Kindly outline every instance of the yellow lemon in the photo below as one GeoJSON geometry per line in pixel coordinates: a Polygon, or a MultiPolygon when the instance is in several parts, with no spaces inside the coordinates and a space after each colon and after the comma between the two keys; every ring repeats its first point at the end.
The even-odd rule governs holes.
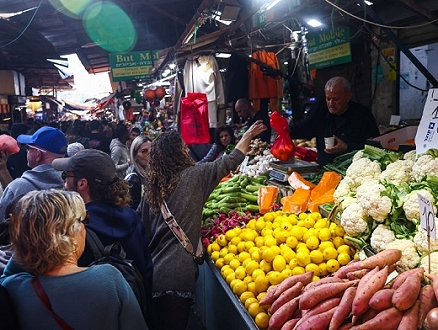
{"type": "Polygon", "coordinates": [[[271,263],[266,261],[262,259],[260,262],[259,267],[262,270],[266,273],[272,270],[272,266],[271,263]]]}
{"type": "Polygon", "coordinates": [[[315,236],[310,236],[306,241],[306,245],[310,250],[314,250],[318,248],[320,243],[319,239],[315,236]]]}
{"type": "Polygon", "coordinates": [[[246,276],[247,275],[244,267],[243,266],[239,266],[235,269],[234,274],[235,272],[235,278],[243,280],[246,276]]]}
{"type": "Polygon", "coordinates": [[[260,312],[255,316],[254,320],[259,329],[265,329],[268,327],[269,321],[269,317],[267,313],[265,312],[260,312]]]}
{"type": "Polygon", "coordinates": [[[220,251],[213,251],[210,256],[210,258],[214,261],[215,261],[220,257],[219,252],[220,251]]]}
{"type": "Polygon", "coordinates": [[[237,245],[237,250],[239,253],[245,250],[245,243],[244,241],[240,241],[237,245]]]}
{"type": "Polygon", "coordinates": [[[233,237],[229,243],[229,244],[237,246],[240,241],[241,243],[241,238],[239,236],[233,237]]]}
{"type": "Polygon", "coordinates": [[[297,251],[296,258],[299,266],[304,267],[309,264],[311,260],[310,258],[310,254],[302,251],[300,250],[298,253],[297,251]]]}
{"type": "Polygon", "coordinates": [[[231,286],[231,282],[236,279],[235,278],[234,270],[233,272],[227,275],[225,279],[227,283],[231,286]]]}
{"type": "Polygon", "coordinates": [[[219,252],[219,256],[222,258],[224,258],[227,253],[228,255],[228,249],[227,247],[223,247],[219,252]]]}
{"type": "Polygon", "coordinates": [[[331,273],[332,273],[336,272],[339,268],[340,266],[339,262],[335,259],[331,259],[326,262],[327,267],[327,271],[331,273]]]}
{"type": "Polygon", "coordinates": [[[328,272],[326,263],[322,263],[318,264],[318,266],[320,270],[320,276],[325,276],[329,274],[329,272],[328,272]]]}
{"type": "Polygon", "coordinates": [[[253,303],[258,303],[258,301],[256,297],[251,297],[246,299],[244,304],[246,309],[248,310],[249,306],[253,303]]]}
{"type": "Polygon", "coordinates": [[[240,252],[237,256],[237,257],[240,263],[242,263],[247,259],[251,257],[249,253],[250,252],[244,251],[240,252]]]}
{"type": "Polygon", "coordinates": [[[249,298],[255,298],[254,292],[253,294],[251,291],[246,291],[242,293],[239,298],[243,305],[244,303],[245,305],[246,300],[249,298]]]}
{"type": "Polygon", "coordinates": [[[337,247],[337,249],[341,246],[346,245],[343,238],[341,237],[336,236],[332,238],[332,241],[336,249],[337,247]]]}
{"type": "Polygon", "coordinates": [[[248,258],[244,260],[241,264],[245,269],[247,265],[252,259],[250,258],[248,258]]]}
{"type": "Polygon", "coordinates": [[[258,268],[256,270],[255,268],[251,275],[254,281],[258,276],[265,276],[265,272],[262,269],[258,268]]]}
{"type": "Polygon", "coordinates": [[[250,249],[255,246],[255,245],[254,241],[246,241],[245,244],[245,251],[248,251],[248,253],[250,249]]]}
{"type": "Polygon", "coordinates": [[[254,241],[255,242],[255,246],[260,247],[264,245],[264,240],[263,236],[257,236],[254,241]]]}
{"type": "Polygon", "coordinates": [[[237,254],[238,253],[237,248],[237,246],[235,245],[229,244],[228,247],[228,252],[233,254],[237,254]]]}
{"type": "Polygon", "coordinates": [[[268,236],[267,238],[265,235],[264,245],[270,247],[276,245],[277,245],[277,240],[272,236],[268,236]]]}
{"type": "Polygon", "coordinates": [[[305,272],[305,268],[300,266],[297,266],[293,268],[292,271],[293,275],[304,274],[305,272]]]}
{"type": "Polygon", "coordinates": [[[312,271],[314,276],[318,276],[319,278],[320,274],[320,271],[319,266],[313,263],[309,263],[305,268],[306,272],[308,272],[312,271]]]}
{"type": "Polygon", "coordinates": [[[216,242],[211,243],[209,246],[211,246],[211,250],[214,251],[219,251],[221,249],[220,245],[216,242]]]}
{"type": "Polygon", "coordinates": [[[228,242],[224,234],[220,234],[216,239],[216,242],[222,247],[226,246],[228,243],[228,242]]]}
{"type": "Polygon", "coordinates": [[[265,214],[264,213],[263,217],[266,222],[272,222],[274,219],[274,214],[273,212],[269,212],[265,214]]]}
{"type": "Polygon", "coordinates": [[[239,296],[244,292],[247,291],[247,284],[243,281],[238,281],[233,287],[233,293],[234,293],[239,296]]]}
{"type": "Polygon", "coordinates": [[[340,237],[344,237],[345,233],[345,232],[344,228],[340,225],[337,225],[335,229],[334,230],[335,235],[340,237]]]}
{"type": "Polygon", "coordinates": [[[293,249],[294,248],[296,247],[298,243],[298,239],[294,236],[289,236],[286,240],[286,242],[287,246],[288,246],[293,249]]]}
{"type": "Polygon", "coordinates": [[[230,266],[233,270],[237,269],[237,267],[241,266],[241,265],[240,261],[236,258],[235,258],[231,260],[229,264],[230,266]]]}
{"type": "Polygon", "coordinates": [[[224,265],[226,266],[222,267],[221,272],[222,275],[225,279],[229,274],[234,273],[234,270],[231,268],[230,267],[226,268],[224,267],[229,265],[224,265]]]}
{"type": "Polygon", "coordinates": [[[262,253],[262,256],[263,260],[269,263],[269,262],[273,262],[272,261],[276,255],[274,249],[268,248],[269,249],[265,249],[262,253]]]}
{"type": "Polygon", "coordinates": [[[255,318],[256,315],[264,311],[262,307],[260,306],[258,302],[255,302],[248,306],[248,312],[251,316],[251,317],[255,318]]]}
{"type": "Polygon", "coordinates": [[[322,215],[318,212],[312,212],[310,215],[312,218],[313,219],[316,221],[321,220],[319,219],[323,219],[327,220],[326,218],[322,218],[322,215]]]}
{"type": "Polygon", "coordinates": [[[224,260],[224,262],[227,266],[231,260],[235,258],[235,255],[232,253],[228,253],[223,257],[224,260]]]}
{"type": "Polygon", "coordinates": [[[331,259],[336,259],[338,257],[338,253],[336,249],[333,247],[328,247],[324,249],[323,252],[324,259],[327,261],[331,259]]]}
{"type": "Polygon", "coordinates": [[[256,220],[255,219],[251,219],[246,225],[246,228],[252,229],[256,230],[255,229],[256,220]]]}
{"type": "Polygon", "coordinates": [[[248,241],[250,242],[254,242],[255,237],[257,236],[255,232],[251,230],[249,230],[245,232],[243,240],[244,239],[247,243],[248,241]]]}
{"type": "Polygon", "coordinates": [[[312,250],[309,255],[310,255],[310,260],[311,258],[312,263],[319,264],[322,262],[323,262],[324,258],[323,253],[319,250],[312,250]]]}
{"type": "Polygon", "coordinates": [[[220,269],[225,265],[224,258],[218,258],[215,262],[216,267],[220,269]]]}
{"type": "Polygon", "coordinates": [[[292,269],[296,267],[297,265],[298,267],[298,262],[296,258],[297,257],[293,258],[292,258],[289,263],[289,268],[292,269]]]}
{"type": "Polygon", "coordinates": [[[288,237],[290,236],[290,233],[286,230],[282,230],[276,235],[275,239],[276,237],[277,244],[281,244],[286,242],[288,237]]]}
{"type": "MultiPolygon", "coordinates": [[[[258,294],[257,290],[256,289],[255,282],[253,281],[248,283],[247,284],[247,290],[253,293],[254,295],[258,294]]],[[[257,301],[257,299],[254,300],[257,301]]]]}
{"type": "Polygon", "coordinates": [[[300,221],[301,220],[305,220],[306,219],[308,214],[306,213],[301,213],[298,215],[300,221]]]}
{"type": "Polygon", "coordinates": [[[258,293],[265,292],[266,292],[270,284],[269,279],[265,276],[259,276],[254,280],[255,284],[255,287],[258,293]]]}
{"type": "Polygon", "coordinates": [[[292,260],[292,259],[296,257],[296,253],[291,249],[283,251],[282,250],[282,254],[287,264],[288,263],[292,260]]]}
{"type": "Polygon", "coordinates": [[[309,229],[314,227],[315,223],[315,220],[311,217],[308,216],[304,221],[304,226],[309,229]]]}
{"type": "Polygon", "coordinates": [[[348,245],[344,244],[337,247],[338,254],[339,253],[345,253],[350,254],[351,252],[351,247],[348,245]]]}
{"type": "Polygon", "coordinates": [[[324,241],[320,243],[319,248],[320,251],[323,252],[325,248],[330,247],[334,248],[334,245],[332,241],[324,241]]]}
{"type": "Polygon", "coordinates": [[[251,259],[257,262],[258,262],[262,259],[261,256],[260,251],[253,251],[251,254],[251,259]]]}
{"type": "Polygon", "coordinates": [[[260,218],[256,220],[255,229],[259,232],[260,232],[266,227],[266,223],[263,217],[260,217],[260,218]]]}
{"type": "Polygon", "coordinates": [[[272,236],[273,231],[270,226],[267,225],[261,232],[262,236],[265,237],[270,235],[272,236]]]}
{"type": "Polygon", "coordinates": [[[232,240],[230,239],[232,239],[237,236],[236,232],[232,230],[227,230],[229,231],[225,232],[225,237],[228,242],[232,240]]]}
{"type": "Polygon", "coordinates": [[[271,285],[275,285],[280,283],[283,281],[283,277],[281,273],[282,272],[276,271],[272,271],[267,274],[267,276],[269,281],[271,285]]]}
{"type": "Polygon", "coordinates": [[[331,239],[331,234],[330,229],[326,228],[321,228],[319,232],[318,236],[321,241],[327,241],[331,239]]]}
{"type": "Polygon", "coordinates": [[[273,245],[275,246],[272,246],[268,249],[271,249],[275,255],[277,255],[281,254],[281,248],[277,245],[273,245]]]}
{"type": "Polygon", "coordinates": [[[259,264],[258,262],[254,260],[250,260],[246,265],[245,270],[246,274],[251,275],[252,275],[255,270],[258,269],[259,269],[259,264]]]}
{"type": "Polygon", "coordinates": [[[272,262],[272,266],[275,272],[276,271],[281,272],[286,266],[286,262],[285,258],[281,255],[276,255],[278,256],[275,256],[273,261],[272,262]]]}
{"type": "Polygon", "coordinates": [[[337,258],[337,259],[340,265],[343,265],[341,266],[348,264],[351,260],[350,254],[342,252],[341,254],[340,252],[337,258]]]}

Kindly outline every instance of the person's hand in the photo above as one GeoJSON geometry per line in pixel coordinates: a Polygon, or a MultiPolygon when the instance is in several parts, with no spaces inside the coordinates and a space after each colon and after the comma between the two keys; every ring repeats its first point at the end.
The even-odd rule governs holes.
{"type": "Polygon", "coordinates": [[[348,145],[342,140],[336,136],[334,134],[335,141],[335,145],[332,147],[330,147],[323,150],[328,154],[340,154],[345,153],[348,149],[348,145]]]}
{"type": "Polygon", "coordinates": [[[248,130],[244,133],[244,137],[246,135],[250,137],[252,139],[267,129],[266,124],[265,126],[262,120],[257,120],[252,126],[248,128],[248,130]]]}

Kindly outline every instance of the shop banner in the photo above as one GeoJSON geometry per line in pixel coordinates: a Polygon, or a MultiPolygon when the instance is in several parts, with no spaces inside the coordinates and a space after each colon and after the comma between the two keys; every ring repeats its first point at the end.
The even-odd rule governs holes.
{"type": "Polygon", "coordinates": [[[109,54],[109,58],[112,75],[112,81],[117,82],[127,80],[132,80],[148,78],[150,74],[150,72],[154,65],[154,62],[158,60],[159,56],[159,50],[152,50],[150,51],[135,52],[125,53],[115,53],[109,54]]]}
{"type": "Polygon", "coordinates": [[[345,63],[351,62],[350,33],[349,27],[344,26],[340,26],[330,30],[317,33],[310,33],[306,36],[307,42],[309,62],[309,69],[318,69],[345,63]]]}
{"type": "Polygon", "coordinates": [[[438,144],[438,89],[430,89],[427,98],[415,139],[416,149],[417,155],[421,154],[425,152],[431,148],[437,148],[438,144]]]}

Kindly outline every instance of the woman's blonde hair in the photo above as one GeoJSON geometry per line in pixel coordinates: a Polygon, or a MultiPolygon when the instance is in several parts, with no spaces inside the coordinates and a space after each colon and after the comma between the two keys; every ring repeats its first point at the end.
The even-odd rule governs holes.
{"type": "Polygon", "coordinates": [[[75,235],[79,232],[82,226],[81,222],[86,216],[85,205],[80,195],[76,192],[51,189],[50,190],[34,191],[28,193],[19,199],[12,209],[12,218],[10,226],[10,237],[15,254],[14,259],[19,264],[28,272],[34,274],[43,274],[63,264],[76,249],[75,235]]]}
{"type": "Polygon", "coordinates": [[[135,160],[135,158],[142,144],[146,142],[152,142],[152,140],[148,137],[144,135],[138,135],[133,141],[130,147],[130,156],[131,162],[133,162],[136,172],[144,178],[145,176],[145,169],[138,164],[135,160]]]}

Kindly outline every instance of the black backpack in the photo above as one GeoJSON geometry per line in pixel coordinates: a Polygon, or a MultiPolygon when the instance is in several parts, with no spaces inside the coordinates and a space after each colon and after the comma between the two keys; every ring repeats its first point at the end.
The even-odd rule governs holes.
{"type": "Polygon", "coordinates": [[[110,264],[120,271],[132,289],[140,305],[143,315],[146,320],[146,312],[147,300],[142,276],[134,265],[131,260],[126,260],[126,254],[122,247],[119,243],[113,243],[104,247],[102,243],[94,231],[89,228],[86,228],[87,233],[86,240],[87,245],[93,253],[95,259],[96,260],[89,264],[90,267],[94,265],[105,264],[110,264]]]}

